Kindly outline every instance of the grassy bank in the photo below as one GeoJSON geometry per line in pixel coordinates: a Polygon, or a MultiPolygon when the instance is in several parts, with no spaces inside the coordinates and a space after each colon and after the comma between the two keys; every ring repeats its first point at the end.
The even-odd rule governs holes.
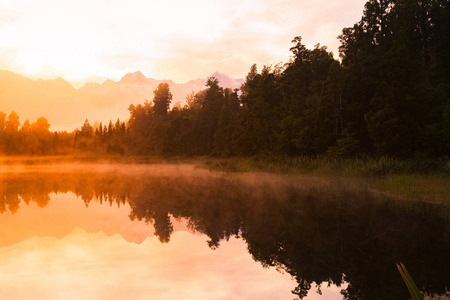
{"type": "Polygon", "coordinates": [[[212,169],[233,172],[241,172],[256,171],[280,173],[301,173],[325,175],[364,176],[364,177],[390,175],[395,174],[432,174],[440,176],[450,176],[450,158],[410,160],[403,160],[386,157],[369,157],[340,159],[324,157],[299,156],[295,157],[279,156],[260,156],[243,158],[238,157],[230,158],[204,158],[205,165],[212,169]]]}
{"type": "Polygon", "coordinates": [[[232,172],[268,172],[294,174],[309,174],[329,176],[349,176],[367,178],[370,188],[375,192],[399,199],[428,202],[450,204],[450,158],[411,160],[403,160],[386,157],[370,157],[338,159],[323,157],[282,157],[273,156],[269,157],[235,158],[205,158],[204,165],[211,169],[232,172]]]}
{"type": "Polygon", "coordinates": [[[403,175],[392,174],[392,175],[382,176],[371,181],[371,187],[376,191],[378,191],[394,197],[401,198],[407,200],[415,200],[436,203],[446,203],[450,204],[450,177],[446,176],[446,177],[435,175],[401,174],[403,175]]]}
{"type": "Polygon", "coordinates": [[[93,163],[128,163],[132,164],[187,163],[196,165],[213,170],[231,172],[266,172],[273,173],[330,175],[368,177],[390,175],[410,174],[433,175],[444,177],[450,177],[450,158],[410,160],[403,160],[386,157],[367,157],[340,159],[324,157],[298,156],[294,157],[269,155],[265,156],[223,158],[210,156],[192,157],[170,157],[138,156],[77,154],[75,155],[37,156],[0,156],[0,165],[29,164],[80,163],[86,162],[93,163]]]}
{"type": "Polygon", "coordinates": [[[450,158],[411,160],[403,160],[386,157],[366,157],[342,159],[302,156],[295,157],[277,156],[241,157],[224,158],[212,157],[177,157],[165,158],[150,156],[90,155],[67,155],[63,156],[6,156],[0,157],[0,165],[6,166],[11,165],[28,165],[78,163],[115,163],[138,164],[193,164],[199,167],[218,171],[231,172],[261,172],[326,176],[337,176],[360,177],[368,180],[370,188],[375,192],[398,198],[429,202],[450,203],[450,158]]]}

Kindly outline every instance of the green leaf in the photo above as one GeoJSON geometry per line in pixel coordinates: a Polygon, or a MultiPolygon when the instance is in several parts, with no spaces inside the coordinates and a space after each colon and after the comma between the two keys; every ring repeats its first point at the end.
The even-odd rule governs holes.
{"type": "Polygon", "coordinates": [[[401,265],[397,264],[397,267],[409,291],[414,300],[422,300],[424,299],[422,295],[414,282],[412,278],[409,274],[406,268],[402,263],[399,264],[401,265]]]}

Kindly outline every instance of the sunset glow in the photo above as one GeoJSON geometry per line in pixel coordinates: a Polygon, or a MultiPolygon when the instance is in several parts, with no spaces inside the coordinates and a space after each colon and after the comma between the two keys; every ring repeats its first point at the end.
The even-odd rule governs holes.
{"type": "Polygon", "coordinates": [[[337,54],[337,37],[344,26],[350,26],[359,20],[365,2],[343,0],[331,2],[323,0],[311,2],[291,1],[208,1],[204,0],[186,1],[97,1],[59,1],[51,0],[35,1],[27,0],[9,1],[1,0],[0,5],[0,37],[2,41],[0,48],[0,69],[6,69],[29,77],[47,79],[61,77],[78,86],[87,81],[101,81],[108,78],[117,80],[130,71],[140,70],[152,78],[171,79],[179,83],[209,75],[218,70],[237,78],[244,77],[253,62],[260,65],[286,62],[289,58],[290,42],[294,36],[301,35],[309,48],[318,43],[326,45],[337,54]]]}
{"type": "MultiPolygon", "coordinates": [[[[19,211],[13,214],[9,212],[2,214],[3,225],[16,230],[1,233],[0,258],[0,298],[27,299],[31,297],[42,299],[146,299],[149,294],[156,299],[262,299],[289,298],[295,283],[288,274],[277,272],[275,268],[265,269],[248,255],[243,240],[233,239],[225,243],[218,249],[212,252],[207,246],[207,237],[187,232],[186,220],[174,221],[175,232],[169,244],[161,244],[153,234],[153,226],[137,221],[130,221],[128,215],[131,208],[127,205],[120,207],[92,202],[87,209],[82,200],[70,194],[51,195],[45,207],[38,207],[34,202],[27,205],[21,202],[19,211]],[[260,285],[264,280],[272,285],[260,285]]],[[[342,288],[334,286],[323,291],[332,299],[341,299],[339,292],[342,288]]],[[[319,295],[312,293],[307,299],[316,299],[319,295]]]]}
{"type": "Polygon", "coordinates": [[[9,300],[36,299],[233,299],[294,299],[322,300],[353,299],[409,299],[413,280],[419,289],[412,293],[441,299],[450,290],[446,278],[450,264],[450,227],[450,0],[309,0],[0,0],[0,298],[9,300]]]}

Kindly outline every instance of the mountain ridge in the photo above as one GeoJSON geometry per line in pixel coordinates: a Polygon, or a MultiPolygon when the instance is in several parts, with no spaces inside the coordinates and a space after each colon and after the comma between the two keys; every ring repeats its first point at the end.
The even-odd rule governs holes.
{"type": "MultiPolygon", "coordinates": [[[[203,78],[198,78],[189,80],[185,82],[176,82],[170,79],[157,79],[152,77],[148,77],[144,75],[141,71],[137,70],[137,71],[127,73],[118,80],[106,79],[102,82],[87,82],[80,87],[75,89],[82,89],[86,86],[93,85],[103,85],[107,82],[117,83],[138,82],[144,83],[151,82],[167,83],[171,84],[184,85],[191,83],[206,82],[209,78],[214,77],[218,79],[220,84],[224,81],[231,81],[235,85],[244,83],[245,79],[241,78],[233,78],[227,74],[223,73],[217,71],[210,75],[203,78]]],[[[60,77],[54,79],[49,79],[51,80],[64,79],[60,77]]]]}
{"type": "Polygon", "coordinates": [[[212,74],[203,79],[199,78],[191,80],[185,83],[177,83],[171,80],[165,79],[160,80],[145,76],[141,71],[137,71],[125,74],[120,80],[116,81],[108,79],[101,84],[91,83],[87,83],[78,89],[83,93],[87,94],[106,95],[113,98],[116,93],[133,92],[141,95],[139,96],[134,96],[146,100],[151,100],[154,91],[160,83],[168,83],[173,96],[172,106],[173,105],[178,102],[182,105],[186,103],[185,98],[192,92],[197,92],[202,89],[206,88],[206,83],[209,78],[214,77],[219,80],[219,85],[225,88],[239,88],[244,83],[244,79],[235,79],[225,74],[218,72],[212,74]]]}
{"type": "Polygon", "coordinates": [[[129,117],[128,107],[132,104],[136,105],[153,99],[153,92],[160,83],[168,83],[173,96],[172,105],[179,103],[182,107],[186,102],[186,96],[193,92],[197,92],[206,88],[207,79],[214,75],[219,81],[219,85],[225,88],[239,88],[245,79],[234,79],[225,74],[217,72],[203,79],[199,78],[191,80],[185,83],[176,83],[171,80],[159,80],[147,77],[140,71],[125,74],[119,81],[108,79],[101,83],[93,82],[88,82],[78,89],[62,78],[34,80],[22,75],[6,70],[0,70],[0,110],[8,114],[12,111],[17,111],[22,124],[26,119],[33,121],[42,116],[46,118],[51,125],[51,130],[71,131],[83,125],[85,119],[89,120],[91,124],[96,121],[105,123],[119,119],[125,122],[129,117]]]}

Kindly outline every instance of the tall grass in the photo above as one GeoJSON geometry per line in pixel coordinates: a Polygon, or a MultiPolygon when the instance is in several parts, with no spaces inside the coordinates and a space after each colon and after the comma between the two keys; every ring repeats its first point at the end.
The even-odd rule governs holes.
{"type": "Polygon", "coordinates": [[[270,156],[269,155],[241,158],[237,157],[229,158],[205,158],[203,165],[211,169],[232,172],[266,172],[296,174],[307,174],[331,176],[345,176],[366,178],[370,189],[374,192],[398,199],[437,203],[450,203],[450,158],[423,159],[417,160],[412,159],[404,160],[388,157],[380,157],[368,156],[349,158],[338,158],[310,156],[298,156],[294,157],[284,156],[270,156]]]}
{"type": "Polygon", "coordinates": [[[393,175],[383,176],[375,178],[371,181],[371,187],[377,191],[382,191],[389,194],[392,194],[405,199],[415,199],[433,203],[444,202],[450,203],[450,177],[446,176],[441,176],[433,174],[426,174],[422,175],[414,174],[391,174],[393,175]]]}
{"type": "Polygon", "coordinates": [[[450,157],[431,159],[414,159],[404,160],[388,157],[367,156],[348,158],[334,158],[326,156],[285,156],[263,155],[251,157],[237,157],[225,158],[206,156],[208,157],[166,157],[144,156],[100,155],[39,156],[18,156],[14,157],[8,156],[0,157],[0,166],[17,165],[61,164],[68,163],[113,163],[118,164],[122,163],[129,164],[191,164],[215,170],[231,172],[259,172],[337,176],[360,177],[368,179],[369,184],[373,191],[401,198],[430,202],[450,203],[450,157]]]}
{"type": "Polygon", "coordinates": [[[311,173],[335,175],[364,176],[378,176],[394,174],[429,174],[450,175],[450,158],[423,159],[417,160],[412,159],[406,160],[382,156],[382,157],[367,156],[351,158],[333,158],[325,156],[320,157],[316,156],[272,156],[267,155],[244,158],[240,157],[226,158],[209,158],[205,160],[205,164],[214,169],[221,169],[227,171],[241,172],[252,171],[259,171],[285,173],[311,173]]]}

